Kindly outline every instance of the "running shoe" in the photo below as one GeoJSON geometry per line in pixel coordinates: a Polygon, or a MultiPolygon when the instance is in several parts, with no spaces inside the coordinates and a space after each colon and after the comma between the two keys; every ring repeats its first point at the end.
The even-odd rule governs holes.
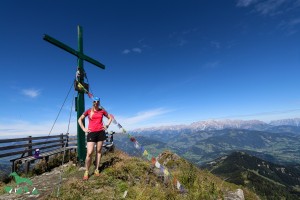
{"type": "Polygon", "coordinates": [[[85,171],[83,178],[83,180],[88,180],[89,176],[89,172],[87,171],[85,171]]]}
{"type": "Polygon", "coordinates": [[[99,170],[97,168],[94,173],[95,176],[100,176],[99,170]]]}

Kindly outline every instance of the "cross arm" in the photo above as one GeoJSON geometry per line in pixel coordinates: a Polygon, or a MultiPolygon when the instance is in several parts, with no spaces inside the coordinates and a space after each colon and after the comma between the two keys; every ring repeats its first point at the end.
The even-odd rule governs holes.
{"type": "Polygon", "coordinates": [[[83,54],[83,59],[90,63],[95,65],[103,69],[105,69],[105,65],[104,65],[92,58],[88,56],[84,55],[83,54]]]}
{"type": "Polygon", "coordinates": [[[65,50],[70,53],[78,57],[79,56],[77,51],[73,49],[61,42],[50,36],[45,34],[43,38],[44,40],[48,41],[48,42],[53,44],[53,45],[57,46],[62,49],[65,50]]]}
{"type": "Polygon", "coordinates": [[[73,49],[61,42],[50,36],[45,34],[43,38],[46,41],[68,52],[76,56],[81,59],[85,60],[90,63],[95,65],[103,69],[105,69],[105,65],[102,64],[94,59],[79,52],[73,49]]]}

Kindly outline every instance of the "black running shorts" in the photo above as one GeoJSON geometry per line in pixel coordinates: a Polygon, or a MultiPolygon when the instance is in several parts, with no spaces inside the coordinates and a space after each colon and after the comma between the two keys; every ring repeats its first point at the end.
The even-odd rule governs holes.
{"type": "Polygon", "coordinates": [[[87,142],[95,142],[104,141],[106,138],[106,134],[104,130],[96,132],[92,132],[88,133],[87,138],[87,142]]]}

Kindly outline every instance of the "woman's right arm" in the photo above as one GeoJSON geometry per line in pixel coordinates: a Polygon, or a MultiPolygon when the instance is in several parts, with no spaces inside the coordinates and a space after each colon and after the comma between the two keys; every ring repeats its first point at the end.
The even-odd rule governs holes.
{"type": "Polygon", "coordinates": [[[78,123],[83,131],[86,133],[90,132],[89,131],[88,129],[84,127],[83,122],[83,121],[85,117],[85,115],[81,115],[79,119],[78,118],[78,123]]]}

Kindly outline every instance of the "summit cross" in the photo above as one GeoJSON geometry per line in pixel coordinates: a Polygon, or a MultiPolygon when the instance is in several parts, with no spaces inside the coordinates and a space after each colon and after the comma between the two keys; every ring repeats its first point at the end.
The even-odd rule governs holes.
{"type": "MultiPolygon", "coordinates": [[[[82,30],[81,26],[78,25],[78,51],[77,51],[61,42],[45,34],[43,38],[46,41],[70,53],[74,55],[78,58],[78,70],[84,72],[83,62],[84,60],[100,68],[105,69],[105,66],[99,62],[88,56],[83,53],[83,45],[82,30]]],[[[82,164],[84,163],[86,154],[85,134],[83,130],[81,128],[77,122],[77,143],[78,161],[82,164]]],[[[84,97],[84,93],[78,91],[77,102],[77,121],[82,114],[85,110],[84,97]]],[[[79,81],[81,83],[85,82],[84,81],[84,77],[82,76],[79,81]]],[[[83,120],[83,124],[85,124],[84,122],[83,120]]]]}

